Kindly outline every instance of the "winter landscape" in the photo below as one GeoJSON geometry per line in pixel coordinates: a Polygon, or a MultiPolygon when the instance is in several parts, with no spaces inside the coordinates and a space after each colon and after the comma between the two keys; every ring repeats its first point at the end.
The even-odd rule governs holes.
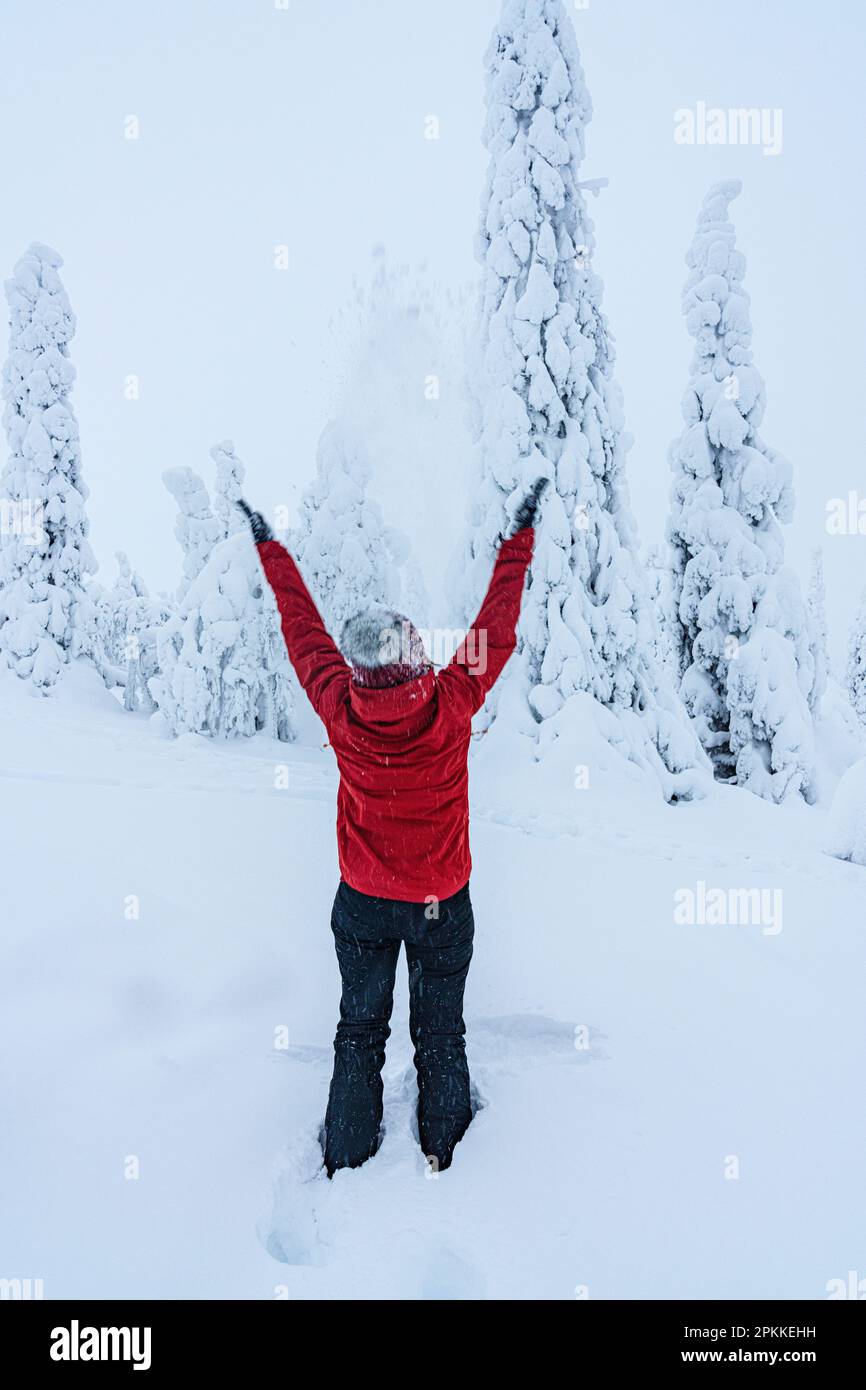
{"type": "MultiPolygon", "coordinates": [[[[858,157],[833,93],[863,50],[863,19],[832,10],[825,56],[810,54],[805,5],[732,3],[730,33],[719,35],[707,5],[498,0],[437,6],[276,3],[154,6],[134,39],[100,2],[84,20],[51,5],[40,100],[7,149],[12,213],[0,235],[9,323],[2,383],[6,451],[0,478],[0,768],[3,909],[0,1278],[48,1298],[447,1299],[866,1298],[863,978],[866,973],[866,494],[861,394],[863,286],[841,171],[858,157]],[[328,921],[337,880],[335,754],[289,663],[277,609],[237,499],[259,508],[298,563],[332,633],[370,601],[411,614],[437,667],[447,663],[475,614],[520,499],[536,477],[548,477],[512,660],[475,722],[469,763],[476,938],[465,1006],[474,1116],[447,1172],[432,1170],[419,1144],[404,965],[388,1044],[382,1148],[365,1166],[325,1177],[320,1143],[340,988],[328,921]],[[790,73],[813,59],[820,120],[807,84],[790,73]]],[[[9,22],[24,47],[42,22],[18,4],[9,22]]]]}

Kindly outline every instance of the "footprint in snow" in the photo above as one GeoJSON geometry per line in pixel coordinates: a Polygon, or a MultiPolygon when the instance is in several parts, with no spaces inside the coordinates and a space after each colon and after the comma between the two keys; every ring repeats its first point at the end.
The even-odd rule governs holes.
{"type": "MultiPolygon", "coordinates": [[[[323,1166],[321,1124],[310,1125],[300,1132],[282,1154],[274,1180],[270,1212],[256,1226],[259,1240],[271,1256],[282,1263],[297,1265],[321,1265],[327,1261],[329,1245],[328,1231],[357,1182],[390,1182],[389,1171],[414,1160],[420,1170],[426,1163],[419,1146],[417,1118],[417,1083],[413,1063],[398,1067],[385,1077],[384,1112],[379,1149],[374,1157],[357,1170],[343,1170],[330,1182],[323,1166]]],[[[474,1288],[474,1274],[461,1258],[445,1252],[451,1287],[474,1288]]],[[[473,1082],[471,1086],[472,1121],[488,1104],[473,1082]]],[[[446,1294],[433,1291],[421,1297],[475,1297],[471,1292],[446,1294]]],[[[460,1143],[466,1143],[472,1136],[472,1126],[460,1143]]],[[[432,1273],[431,1290],[439,1287],[432,1273]]]]}
{"type": "Polygon", "coordinates": [[[270,1055],[275,1062],[294,1062],[323,1069],[330,1069],[333,1063],[333,1049],[319,1046],[299,1044],[285,1048],[273,1048],[270,1055]]]}
{"type": "Polygon", "coordinates": [[[567,1064],[583,1064],[606,1056],[601,1047],[604,1035],[592,1026],[563,1021],[539,1014],[515,1014],[503,1016],[473,1019],[468,1026],[467,1039],[470,1067],[477,1063],[489,1071],[521,1069],[554,1063],[567,1064]]]}
{"type": "Polygon", "coordinates": [[[324,1167],[320,1135],[320,1124],[302,1130],[283,1153],[274,1181],[270,1214],[258,1223],[257,1234],[264,1247],[273,1258],[285,1264],[306,1265],[320,1263],[321,1247],[319,1235],[318,1205],[326,1196],[328,1182],[324,1167]]]}
{"type": "Polygon", "coordinates": [[[419,1295],[422,1300],[482,1300],[485,1295],[486,1281],[481,1270],[448,1248],[440,1248],[429,1259],[420,1282],[419,1295]]]}

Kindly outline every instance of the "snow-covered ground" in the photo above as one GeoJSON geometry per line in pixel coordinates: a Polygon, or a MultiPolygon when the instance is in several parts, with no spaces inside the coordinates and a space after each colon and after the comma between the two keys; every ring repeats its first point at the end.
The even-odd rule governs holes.
{"type": "Polygon", "coordinates": [[[578,792],[567,759],[535,770],[523,764],[527,749],[495,728],[482,742],[473,772],[476,947],[467,993],[468,1053],[481,1107],[447,1174],[429,1177],[413,1134],[414,1086],[402,979],[386,1066],[386,1133],[379,1155],[361,1171],[314,1177],[316,1132],[324,1110],[339,983],[327,918],[337,879],[333,830],[336,769],[308,710],[298,744],[165,739],[149,719],[128,713],[81,667],[46,701],[9,676],[0,677],[3,914],[0,1277],[43,1278],[46,1297],[418,1298],[825,1297],[827,1281],[866,1267],[863,979],[866,975],[866,869],[824,855],[825,809],[767,804],[745,792],[717,789],[706,802],[666,808],[614,768],[578,792]],[[675,908],[704,890],[766,889],[760,919],[749,925],[682,924],[675,908]]]}

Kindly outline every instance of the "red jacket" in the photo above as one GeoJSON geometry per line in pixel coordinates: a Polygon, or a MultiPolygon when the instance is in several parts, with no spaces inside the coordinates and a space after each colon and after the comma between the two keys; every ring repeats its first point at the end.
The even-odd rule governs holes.
{"type": "Polygon", "coordinates": [[[350,668],[329,635],[292,557],[274,540],[258,546],[264,572],[276,596],[288,653],[299,679],[329,735],[340,770],[337,823],[339,864],[343,880],[364,894],[412,902],[447,898],[467,884],[471,867],[468,831],[468,755],[471,722],[515,647],[515,630],[535,533],[529,527],[502,544],[488,591],[472,629],[447,667],[387,689],[362,688],[353,682],[350,668]]]}

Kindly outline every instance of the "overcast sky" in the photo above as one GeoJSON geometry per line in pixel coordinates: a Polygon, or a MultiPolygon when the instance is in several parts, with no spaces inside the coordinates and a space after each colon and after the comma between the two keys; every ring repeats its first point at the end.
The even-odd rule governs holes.
{"type": "MultiPolygon", "coordinates": [[[[172,504],[159,479],[164,467],[186,463],[210,475],[209,445],[230,436],[248,465],[249,496],[265,508],[296,497],[312,472],[317,438],[327,419],[345,344],[333,326],[377,245],[446,286],[474,281],[473,238],[484,171],[482,59],[499,0],[289,0],[284,10],[269,0],[148,0],[147,4],[5,0],[0,133],[4,190],[0,261],[4,276],[32,238],[52,244],[65,259],[63,274],[80,325],[72,348],[94,547],[109,582],[114,549],[124,547],[153,588],[173,586],[179,577],[172,504]],[[274,246],[288,246],[289,269],[274,268],[274,246]],[[439,140],[425,140],[425,119],[438,117],[439,140]],[[138,401],[123,394],[130,374],[140,381],[138,401]],[[139,122],[139,139],[126,139],[129,116],[139,122]]],[[[582,177],[608,177],[611,186],[590,203],[631,431],[631,495],[644,541],[661,534],[668,500],[667,446],[676,432],[691,350],[679,310],[685,255],[703,194],[718,178],[740,177],[745,189],[733,209],[752,299],[756,363],[767,381],[769,405],[762,433],[794,466],[799,511],[789,534],[789,559],[805,573],[811,546],[823,544],[836,651],[866,575],[866,537],[827,536],[827,499],[866,489],[862,121],[865,9],[851,0],[729,0],[722,6],[707,0],[592,0],[571,6],[594,109],[582,177]],[[773,157],[758,148],[675,144],[674,111],[707,106],[782,109],[782,150],[773,157]]],[[[444,459],[436,509],[423,505],[431,481],[412,477],[413,439],[407,437],[404,497],[384,499],[413,536],[433,587],[462,520],[464,463],[444,459]]]]}

